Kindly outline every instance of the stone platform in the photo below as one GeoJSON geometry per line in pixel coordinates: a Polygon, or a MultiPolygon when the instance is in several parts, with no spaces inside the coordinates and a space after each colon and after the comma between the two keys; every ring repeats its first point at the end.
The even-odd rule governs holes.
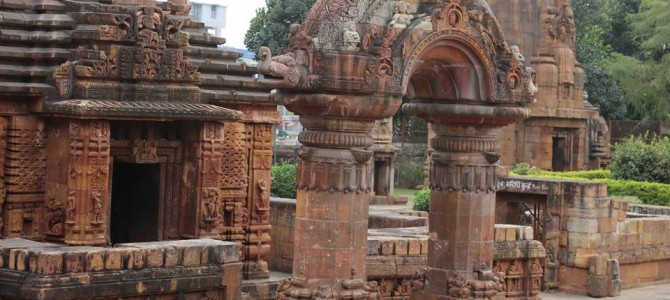
{"type": "Polygon", "coordinates": [[[162,299],[241,299],[242,264],[240,260],[239,244],[208,239],[123,244],[113,248],[93,247],[72,247],[19,239],[0,240],[0,299],[139,299],[143,298],[162,299]]]}

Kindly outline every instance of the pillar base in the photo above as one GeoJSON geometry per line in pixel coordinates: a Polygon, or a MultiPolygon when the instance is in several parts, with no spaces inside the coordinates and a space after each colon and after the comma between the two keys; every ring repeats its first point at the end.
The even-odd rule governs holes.
{"type": "Polygon", "coordinates": [[[267,262],[263,260],[259,260],[257,261],[245,261],[243,270],[245,279],[267,279],[270,277],[270,273],[267,262]]]}
{"type": "Polygon", "coordinates": [[[495,274],[491,271],[487,270],[467,274],[460,271],[452,271],[429,268],[426,272],[427,278],[432,278],[433,282],[428,281],[424,281],[423,289],[412,292],[411,299],[421,300],[428,299],[457,299],[500,300],[505,299],[505,293],[504,274],[495,274]],[[473,276],[477,276],[476,280],[473,276]]]}
{"type": "Polygon", "coordinates": [[[313,299],[350,299],[354,300],[375,299],[379,299],[379,286],[376,281],[368,282],[358,279],[344,280],[339,283],[319,285],[309,284],[303,279],[288,278],[281,281],[277,290],[277,300],[284,300],[313,299]],[[308,286],[315,286],[317,287],[311,288],[308,286]]]}

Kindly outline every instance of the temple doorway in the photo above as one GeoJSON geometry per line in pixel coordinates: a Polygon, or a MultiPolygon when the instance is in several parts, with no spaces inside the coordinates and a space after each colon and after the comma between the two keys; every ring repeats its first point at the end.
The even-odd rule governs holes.
{"type": "Polygon", "coordinates": [[[552,170],[555,171],[566,171],[567,159],[565,151],[566,145],[566,137],[553,137],[552,140],[552,170]]]}
{"type": "Polygon", "coordinates": [[[375,161],[374,170],[374,191],[376,196],[389,196],[390,188],[389,184],[393,184],[393,182],[390,182],[390,177],[389,179],[390,173],[391,165],[390,161],[384,160],[380,161],[375,161]]]}
{"type": "Polygon", "coordinates": [[[568,129],[556,129],[552,138],[552,171],[571,171],[574,169],[573,164],[573,155],[576,151],[574,138],[575,134],[574,130],[568,129]]]}
{"type": "Polygon", "coordinates": [[[110,238],[112,244],[134,242],[159,241],[159,210],[160,188],[160,164],[145,164],[114,162],[113,167],[111,203],[111,219],[110,238]]]}

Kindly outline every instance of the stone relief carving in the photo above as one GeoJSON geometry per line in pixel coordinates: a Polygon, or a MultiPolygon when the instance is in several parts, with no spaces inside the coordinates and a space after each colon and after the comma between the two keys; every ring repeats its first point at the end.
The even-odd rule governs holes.
{"type": "Polygon", "coordinates": [[[471,284],[470,280],[466,277],[457,274],[453,274],[448,280],[448,296],[455,298],[469,298],[471,294],[471,284]]]}
{"type": "Polygon", "coordinates": [[[567,3],[558,8],[548,9],[545,15],[545,20],[551,24],[549,31],[550,36],[560,43],[574,50],[576,37],[575,33],[574,14],[571,4],[567,3]]]}
{"type": "Polygon", "coordinates": [[[284,78],[285,86],[294,87],[298,85],[300,81],[300,72],[297,67],[294,55],[292,52],[281,56],[273,57],[269,48],[265,47],[261,47],[258,52],[260,60],[258,67],[260,71],[284,78]]]}
{"type": "Polygon", "coordinates": [[[395,5],[392,20],[387,26],[394,28],[403,29],[407,27],[412,21],[413,17],[410,12],[408,3],[404,1],[398,1],[395,5]]]}
{"type": "Polygon", "coordinates": [[[52,190],[45,195],[47,199],[46,210],[46,217],[47,221],[48,229],[51,234],[55,236],[59,236],[63,234],[63,223],[65,220],[65,205],[60,201],[56,198],[55,192],[51,189],[52,190]]]}
{"type": "Polygon", "coordinates": [[[153,140],[140,140],[138,139],[133,142],[132,152],[136,163],[156,163],[158,160],[158,156],[157,151],[158,145],[157,141],[153,140]]]}
{"type": "Polygon", "coordinates": [[[355,51],[359,49],[359,45],[361,41],[360,36],[356,30],[356,24],[353,22],[349,22],[345,31],[344,30],[343,39],[344,43],[343,46],[343,50],[348,51],[355,51]]]}
{"type": "Polygon", "coordinates": [[[218,218],[218,208],[217,210],[219,199],[219,192],[215,189],[208,189],[203,192],[203,218],[204,222],[209,223],[214,223],[218,218]]]}
{"type": "Polygon", "coordinates": [[[5,187],[7,192],[12,193],[39,193],[44,192],[46,180],[46,144],[47,132],[44,121],[34,117],[13,117],[7,129],[7,137],[5,159],[16,163],[11,166],[5,166],[5,187]]]}
{"type": "Polygon", "coordinates": [[[441,31],[449,29],[458,29],[463,30],[466,28],[469,15],[466,13],[465,8],[460,5],[461,0],[449,0],[447,5],[443,8],[436,11],[432,19],[433,29],[437,31],[441,31]]]}
{"type": "Polygon", "coordinates": [[[93,217],[91,223],[92,224],[97,225],[102,224],[103,220],[104,222],[102,208],[103,210],[103,201],[102,197],[103,197],[102,193],[96,190],[91,192],[91,200],[93,204],[92,206],[93,208],[93,217]]]}

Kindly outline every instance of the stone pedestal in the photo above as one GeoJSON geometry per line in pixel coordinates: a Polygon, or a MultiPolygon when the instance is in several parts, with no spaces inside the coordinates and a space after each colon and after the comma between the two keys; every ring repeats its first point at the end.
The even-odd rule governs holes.
{"type": "Polygon", "coordinates": [[[275,98],[286,105],[288,109],[300,115],[300,120],[305,129],[298,138],[302,145],[298,152],[298,166],[296,182],[298,190],[295,226],[293,271],[291,280],[280,285],[278,295],[279,299],[364,299],[376,292],[375,285],[366,283],[366,271],[368,203],[372,191],[373,165],[373,151],[367,149],[373,145],[371,133],[376,118],[390,116],[400,103],[399,99],[356,96],[312,95],[294,95],[277,94],[275,98]],[[370,108],[365,111],[357,109],[363,105],[370,108]]]}

